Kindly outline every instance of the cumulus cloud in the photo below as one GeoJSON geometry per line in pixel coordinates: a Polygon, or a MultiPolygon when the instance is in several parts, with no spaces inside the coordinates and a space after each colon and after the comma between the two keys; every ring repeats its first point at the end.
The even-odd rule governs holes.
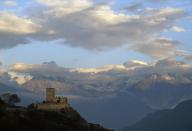
{"type": "MultiPolygon", "coordinates": [[[[186,15],[183,9],[167,7],[165,8],[155,9],[149,8],[143,9],[143,13],[130,14],[129,12],[123,12],[114,10],[112,6],[107,4],[98,4],[88,0],[57,0],[53,1],[49,0],[37,0],[37,2],[41,8],[38,14],[33,14],[33,16],[28,14],[28,18],[23,17],[12,14],[2,12],[0,20],[0,39],[7,42],[1,43],[1,48],[12,47],[21,43],[26,43],[27,39],[25,38],[30,38],[42,41],[47,41],[61,39],[63,44],[67,44],[71,46],[76,47],[84,48],[90,50],[98,50],[109,49],[122,46],[127,45],[136,51],[143,53],[147,55],[158,57],[162,57],[164,54],[168,55],[172,55],[176,48],[173,41],[166,41],[167,44],[155,37],[164,30],[168,30],[172,28],[177,20],[186,15]],[[155,51],[143,51],[143,46],[152,47],[149,49],[154,49],[155,51]],[[168,50],[164,50],[166,48],[172,49],[170,54],[168,50]],[[163,50],[165,51],[159,51],[155,55],[156,50],[163,50]],[[147,43],[141,44],[143,41],[147,41],[147,43]],[[159,49],[157,48],[162,47],[159,49]]],[[[131,8],[136,8],[141,5],[136,5],[131,8]]],[[[178,31],[182,29],[174,28],[178,31]]]]}
{"type": "Polygon", "coordinates": [[[162,31],[162,30],[167,28],[171,28],[171,26],[176,20],[184,15],[184,11],[180,9],[171,8],[153,9],[147,9],[145,15],[129,15],[122,13],[116,12],[108,5],[96,5],[86,4],[90,6],[83,6],[82,8],[78,8],[78,12],[76,9],[70,8],[72,10],[62,13],[62,10],[65,10],[64,6],[60,9],[51,6],[48,10],[43,13],[48,14],[44,29],[54,32],[52,36],[56,38],[62,38],[65,40],[65,44],[67,44],[88,49],[97,49],[118,47],[125,44],[133,45],[137,44],[141,41],[145,41],[150,38],[155,34],[162,31]]]}
{"type": "Polygon", "coordinates": [[[10,48],[20,44],[28,43],[27,37],[31,34],[36,33],[37,31],[40,27],[38,24],[34,23],[31,19],[20,16],[15,15],[17,14],[6,12],[0,12],[0,44],[0,48],[10,48]]]}
{"type": "Polygon", "coordinates": [[[87,0],[55,0],[54,2],[50,0],[37,0],[37,2],[39,2],[41,4],[49,7],[49,11],[46,13],[55,14],[57,16],[62,16],[76,12],[82,11],[84,9],[88,8],[92,6],[92,3],[87,0]]]}
{"type": "Polygon", "coordinates": [[[177,26],[173,26],[171,30],[171,31],[178,32],[185,32],[185,29],[177,26]]]}
{"type": "Polygon", "coordinates": [[[18,63],[11,65],[10,70],[11,71],[15,71],[23,73],[28,72],[28,73],[37,72],[50,72],[48,73],[52,72],[59,73],[61,71],[65,71],[65,68],[60,67],[59,68],[55,62],[51,61],[52,62],[45,62],[42,64],[32,64],[18,63]]]}
{"type": "Polygon", "coordinates": [[[153,2],[164,2],[173,1],[171,0],[148,0],[146,1],[153,2]]]}
{"type": "Polygon", "coordinates": [[[12,13],[2,12],[0,12],[0,32],[10,33],[17,34],[28,34],[36,32],[38,27],[34,22],[33,24],[33,21],[29,19],[24,17],[20,17],[12,13]]]}
{"type": "Polygon", "coordinates": [[[179,44],[179,42],[172,40],[171,40],[164,38],[155,38],[157,39],[153,39],[149,41],[145,41],[143,44],[138,45],[134,47],[133,46],[133,50],[135,50],[144,54],[145,54],[158,58],[166,58],[168,56],[174,56],[176,55],[177,47],[179,44]]]}
{"type": "Polygon", "coordinates": [[[2,2],[4,6],[8,6],[8,7],[12,6],[16,6],[17,4],[17,2],[13,0],[4,0],[6,1],[2,2]]]}
{"type": "Polygon", "coordinates": [[[140,67],[144,67],[148,65],[148,63],[143,61],[135,60],[130,60],[132,61],[125,62],[123,65],[127,68],[135,69],[136,68],[140,67]]]}

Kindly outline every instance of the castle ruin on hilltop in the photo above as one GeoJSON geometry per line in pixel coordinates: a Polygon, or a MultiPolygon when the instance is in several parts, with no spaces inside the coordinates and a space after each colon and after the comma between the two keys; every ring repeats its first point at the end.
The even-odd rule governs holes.
{"type": "Polygon", "coordinates": [[[69,107],[68,99],[67,97],[59,96],[55,96],[55,89],[53,88],[46,88],[46,100],[41,103],[39,103],[35,105],[36,109],[43,110],[59,110],[64,108],[69,107]]]}

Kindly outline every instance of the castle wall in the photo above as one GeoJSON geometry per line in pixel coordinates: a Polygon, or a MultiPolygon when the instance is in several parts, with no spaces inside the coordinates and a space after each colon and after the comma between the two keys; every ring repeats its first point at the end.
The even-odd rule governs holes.
{"type": "Polygon", "coordinates": [[[42,104],[37,104],[36,107],[37,109],[42,110],[59,110],[64,108],[69,107],[68,103],[40,103],[42,104]]]}

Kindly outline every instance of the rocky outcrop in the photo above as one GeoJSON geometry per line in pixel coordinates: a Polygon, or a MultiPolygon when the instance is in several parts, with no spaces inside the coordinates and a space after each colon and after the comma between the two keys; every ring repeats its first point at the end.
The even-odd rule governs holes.
{"type": "Polygon", "coordinates": [[[4,131],[8,130],[31,131],[111,131],[107,129],[106,129],[99,125],[95,124],[88,123],[86,120],[81,117],[79,113],[72,108],[70,107],[57,111],[49,111],[43,110],[29,109],[18,107],[13,107],[11,108],[7,108],[4,110],[0,110],[0,130],[4,130],[4,131]]]}

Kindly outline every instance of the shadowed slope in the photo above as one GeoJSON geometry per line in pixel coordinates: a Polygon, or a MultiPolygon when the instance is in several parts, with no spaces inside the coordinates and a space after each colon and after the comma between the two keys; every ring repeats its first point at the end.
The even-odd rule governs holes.
{"type": "Polygon", "coordinates": [[[163,110],[153,113],[149,115],[145,118],[132,126],[126,128],[122,131],[191,131],[192,129],[192,100],[188,100],[181,103],[173,109],[167,110],[163,110]]]}

